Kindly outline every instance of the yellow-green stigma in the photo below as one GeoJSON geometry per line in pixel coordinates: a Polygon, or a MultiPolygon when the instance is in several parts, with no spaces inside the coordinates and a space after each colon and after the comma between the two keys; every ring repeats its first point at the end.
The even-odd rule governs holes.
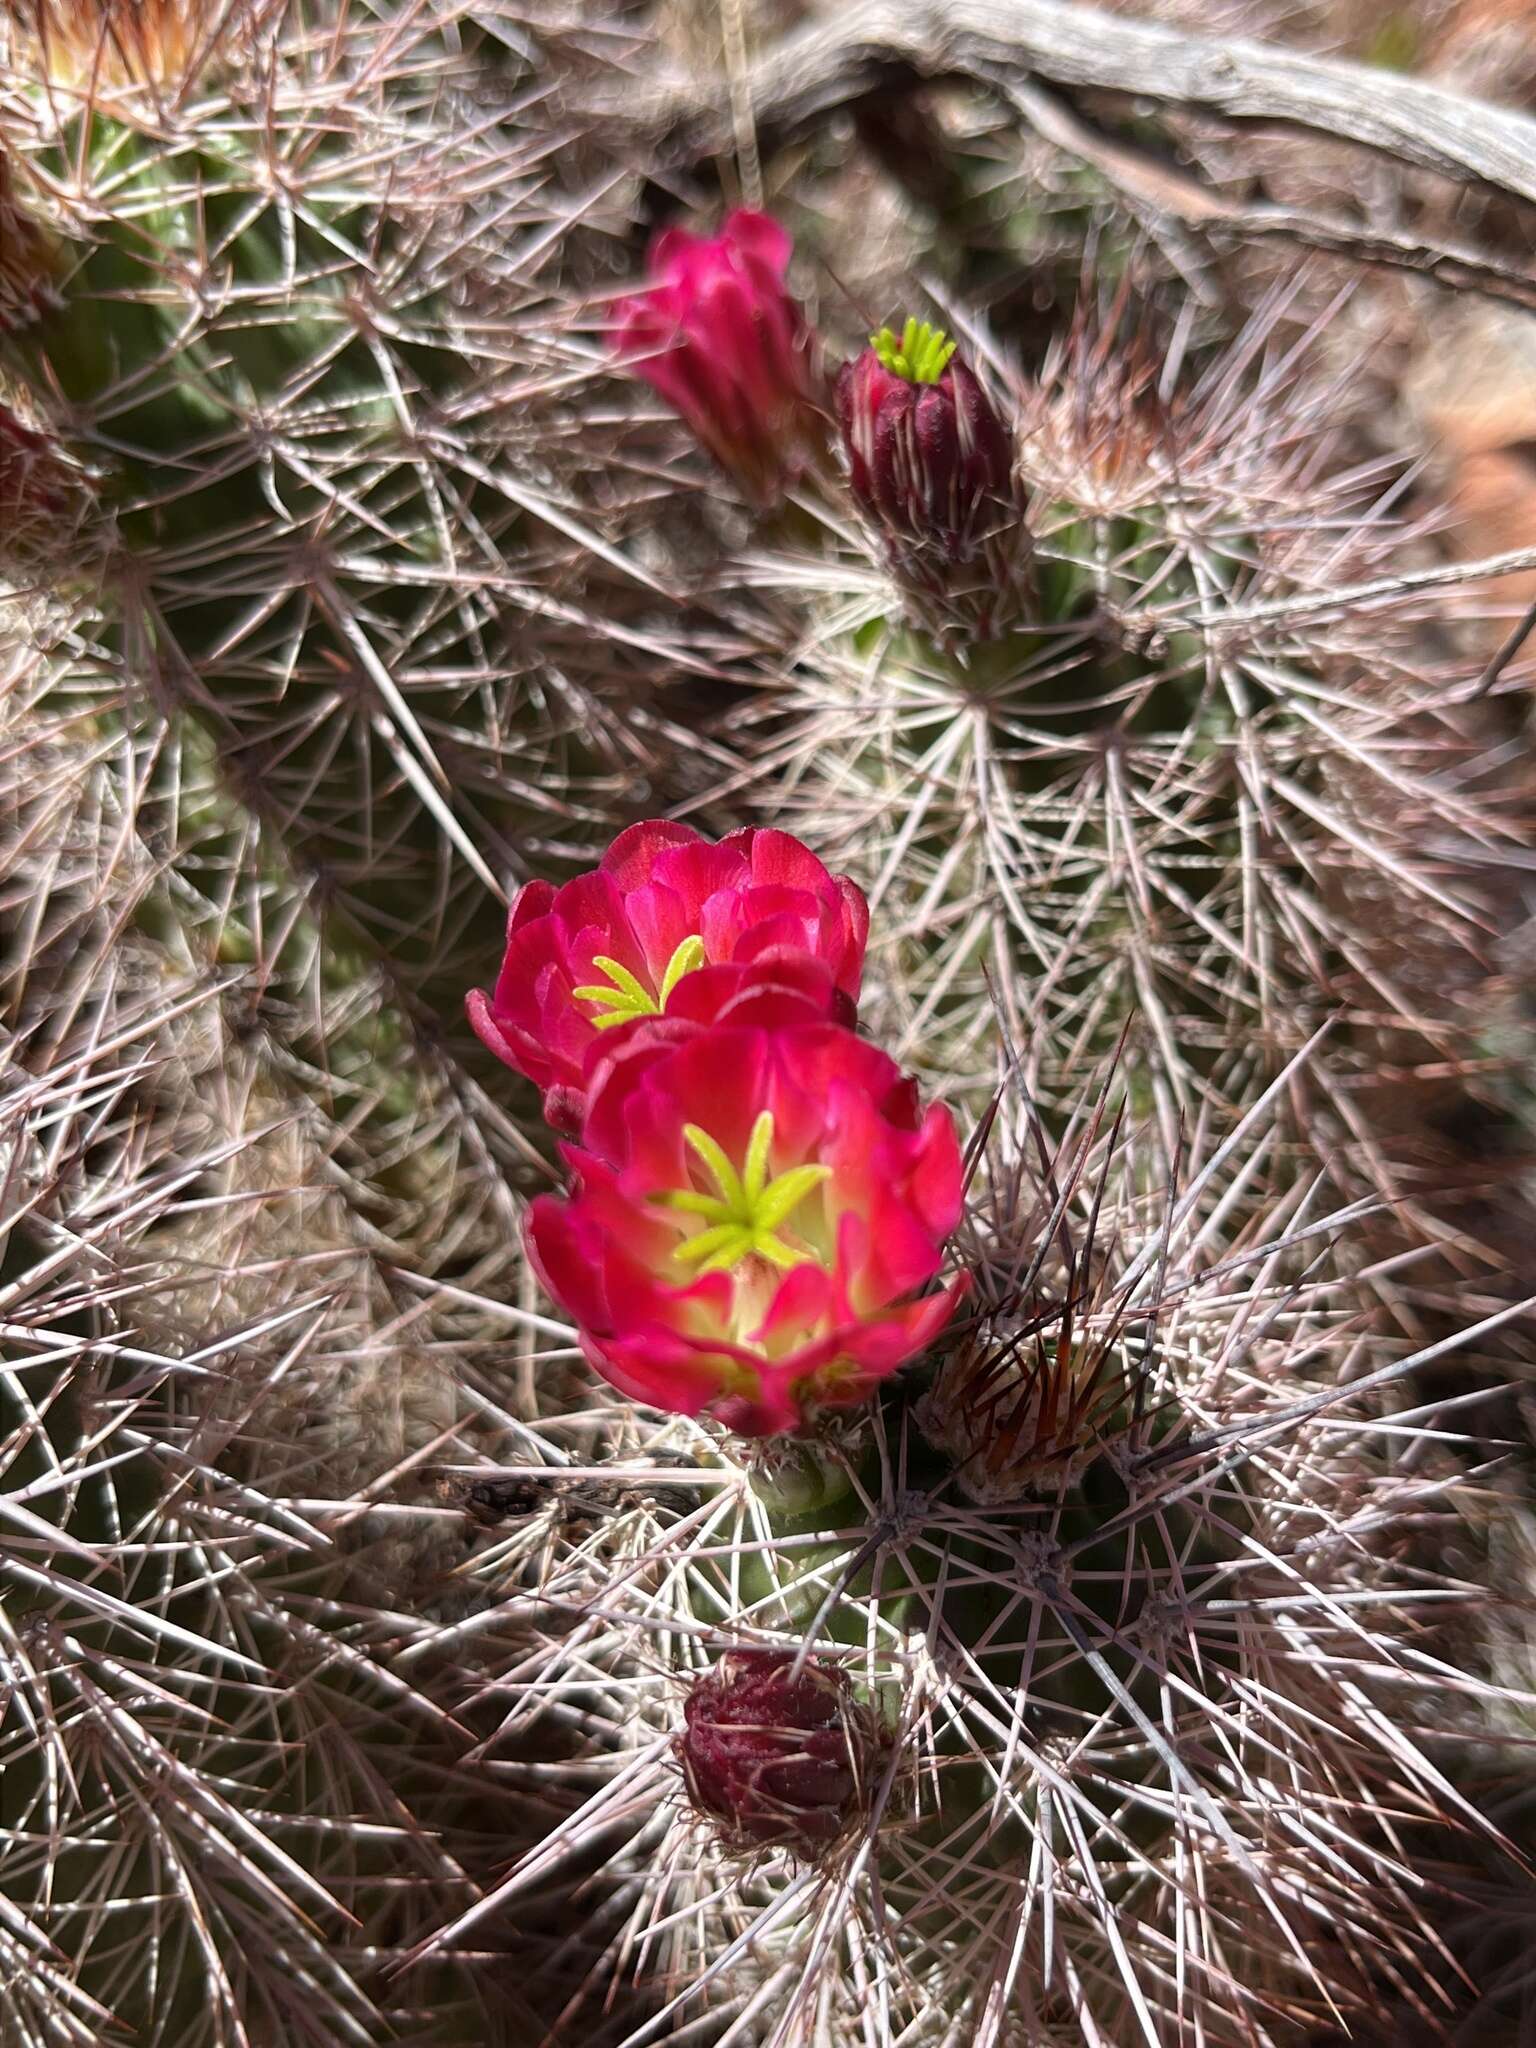
{"type": "Polygon", "coordinates": [[[631,971],[609,956],[594,956],[593,965],[607,977],[607,984],[592,984],[576,988],[571,992],[576,1000],[603,1006],[591,1021],[599,1032],[643,1017],[663,1014],[669,996],[683,976],[705,964],[705,950],[701,937],[692,934],[676,947],[663,976],[659,996],[654,998],[631,971]]]}
{"type": "Polygon", "coordinates": [[[947,338],[945,332],[908,316],[899,338],[889,326],[870,336],[870,345],[885,368],[906,380],[921,385],[936,384],[956,352],[957,343],[947,338]]]}
{"type": "Polygon", "coordinates": [[[739,1174],[717,1141],[696,1124],[683,1126],[684,1139],[718,1185],[718,1195],[688,1189],[664,1191],[651,1196],[658,1205],[698,1218],[706,1226],[675,1249],[674,1258],[701,1274],[729,1270],[753,1253],[784,1271],[813,1260],[814,1254],[788,1244],[778,1233],[797,1205],[829,1176],[830,1168],[817,1164],[802,1165],[769,1180],[768,1167],[774,1124],[772,1112],[762,1111],[752,1125],[744,1168],[739,1174]]]}

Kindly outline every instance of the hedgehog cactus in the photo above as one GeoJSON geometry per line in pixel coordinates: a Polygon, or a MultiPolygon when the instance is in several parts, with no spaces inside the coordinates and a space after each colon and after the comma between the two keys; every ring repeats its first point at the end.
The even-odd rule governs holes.
{"type": "Polygon", "coordinates": [[[641,1987],[672,1986],[660,2017],[759,2013],[761,2038],[787,2044],[854,2030],[877,1983],[880,2039],[1281,2041],[1334,2012],[1364,2011],[1407,1929],[1428,1941],[1430,1920],[1392,1841],[1391,1813],[1450,1810],[1441,1773],[1367,1690],[1371,1674],[1429,1705],[1455,1671],[1412,1633],[1445,1590],[1367,1537],[1402,1516],[1446,1512],[1455,1478],[1401,1473],[1373,1452],[1373,1396],[1422,1362],[1399,1352],[1352,1382],[1344,1279],[1315,1272],[1311,1249],[1350,1220],[1323,1203],[1319,1173],[1257,1206],[1244,1185],[1276,1134],[1272,1087],[1219,1142],[1192,1139],[1187,1184],[1158,1190],[1101,1101],[1050,1152],[1034,1107],[1010,1079],[976,1151],[977,1195],[952,1248],[963,1277],[874,1362],[847,1310],[846,1245],[867,1240],[892,1264],[918,1222],[901,1170],[866,1138],[871,1173],[847,1180],[845,1137],[811,1105],[847,1101],[854,1035],[771,993],[750,1033],[730,1013],[634,1015],[588,1046],[575,1201],[535,1203],[527,1228],[533,1258],[605,1380],[645,1404],[622,1437],[627,1478],[667,1488],[679,1461],[711,1478],[704,1506],[647,1515],[614,1550],[574,1549],[544,1579],[544,1597],[573,1623],[501,1677],[509,1758],[532,1712],[581,1673],[608,1676],[613,1726],[590,1734],[613,1777],[424,1953],[517,1906],[623,1820],[631,1825],[629,1906],[600,1972],[613,1998],[638,1956],[641,1987]],[[818,1345],[784,1354],[784,1335],[831,1291],[845,1306],[818,1345]],[[774,1101],[793,1135],[795,1165],[768,1177],[778,1115],[757,1107],[759,1076],[782,1070],[774,1101]],[[692,1120],[702,1114],[747,1140],[743,1166],[692,1120]],[[692,1087],[645,1085],[681,1061],[692,1087]],[[692,1674],[677,1738],[675,1672],[692,1674]],[[703,1180],[738,1191],[731,1216],[703,1180]]]}
{"type": "Polygon", "coordinates": [[[1476,1492],[1425,1367],[1515,1326],[1511,1280],[1425,1161],[1421,1113],[1493,1117],[1500,1079],[1471,1058],[1503,884],[1524,848],[1498,699],[1474,701],[1451,615],[1390,577],[1435,544],[1397,465],[1354,448],[1349,399],[1279,297],[1222,340],[1170,290],[1083,292],[1063,334],[910,294],[845,327],[815,258],[771,211],[672,223],[636,264],[634,163],[572,114],[595,56],[535,5],[11,4],[0,6],[0,739],[6,827],[4,1189],[4,1764],[15,1838],[0,1922],[5,2040],[203,2044],[691,2036],[774,2043],[1296,2044],[1436,1996],[1436,1860],[1455,1828],[1502,1852],[1436,1743],[1485,1687],[1455,1613],[1486,1595],[1434,1549],[1476,1492]]]}

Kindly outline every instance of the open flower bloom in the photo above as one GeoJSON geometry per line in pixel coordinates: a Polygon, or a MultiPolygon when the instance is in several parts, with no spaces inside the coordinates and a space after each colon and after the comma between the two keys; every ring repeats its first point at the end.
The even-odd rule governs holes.
{"type": "Polygon", "coordinates": [[[837,407],[853,492],[861,507],[891,535],[934,546],[952,559],[963,557],[977,533],[998,522],[998,501],[1010,490],[1011,454],[1007,429],[969,367],[955,358],[956,344],[940,332],[909,318],[900,336],[884,328],[856,361],[843,365],[837,380],[837,407]]]}
{"type": "Polygon", "coordinates": [[[640,1030],[594,1074],[583,1147],[565,1149],[577,1183],[571,1198],[542,1197],[531,1206],[527,1234],[532,1259],[549,1292],[576,1319],[588,1359],[619,1390],[664,1410],[711,1413],[744,1436],[792,1432],[811,1424],[819,1410],[853,1404],[938,1335],[964,1290],[964,1280],[928,1293],[962,1209],[962,1161],[951,1116],[941,1105],[921,1112],[914,1087],[886,1054],[838,1025],[804,1021],[803,1008],[781,1005],[782,1022],[640,1030]]]}
{"type": "Polygon", "coordinates": [[[794,468],[797,449],[816,428],[820,374],[815,339],[784,283],[792,242],[785,228],[765,215],[742,209],[728,215],[717,238],[703,238],[674,227],[657,236],[650,253],[652,283],[617,302],[610,332],[618,354],[680,414],[706,448],[758,502],[774,502],[794,468]]]}
{"type": "Polygon", "coordinates": [[[748,829],[711,844],[686,825],[648,820],[616,838],[599,867],[558,889],[542,881],[528,884],[512,906],[503,965],[493,994],[475,990],[467,1000],[471,1022],[487,1047],[545,1091],[545,1113],[553,1126],[573,1133],[580,1129],[587,1070],[595,1046],[628,1024],[666,1014],[704,1023],[723,1015],[742,994],[767,985],[793,987],[820,1015],[853,1021],[869,921],[866,901],[851,880],[833,876],[800,841],[780,831],[748,829]]]}

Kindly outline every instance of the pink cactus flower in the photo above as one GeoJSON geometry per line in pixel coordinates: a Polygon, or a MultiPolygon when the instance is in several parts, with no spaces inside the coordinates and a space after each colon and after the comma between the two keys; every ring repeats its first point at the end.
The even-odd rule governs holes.
{"type": "Polygon", "coordinates": [[[542,1197],[532,1205],[526,1231],[531,1257],[548,1290],[576,1321],[588,1360],[618,1389],[653,1406],[689,1414],[707,1411],[743,1436],[802,1432],[825,1410],[853,1405],[939,1334],[964,1291],[964,1279],[930,1293],[962,1208],[962,1163],[951,1114],[940,1105],[921,1111],[914,1086],[886,1054],[837,1024],[807,1021],[803,1003],[765,995],[752,1022],[640,1029],[592,1072],[583,1148],[564,1148],[577,1184],[571,1198],[542,1197]]]}
{"type": "Polygon", "coordinates": [[[616,303],[610,334],[618,354],[681,415],[705,447],[755,501],[775,503],[798,464],[797,455],[818,432],[821,374],[816,340],[784,282],[792,244],[786,229],[766,215],[741,209],[728,215],[717,238],[704,238],[674,227],[658,235],[650,251],[651,284],[616,303]]]}
{"type": "Polygon", "coordinates": [[[745,829],[713,844],[683,824],[648,820],[616,838],[599,867],[557,889],[542,881],[527,884],[511,907],[505,956],[494,993],[475,990],[467,1000],[471,1022],[486,1046],[545,1091],[545,1114],[556,1129],[578,1133],[593,1048],[636,1021],[667,1015],[702,1024],[727,1013],[740,997],[768,985],[793,988],[820,1015],[853,1022],[868,928],[868,904],[850,879],[833,876],[800,841],[781,831],[745,829]]]}
{"type": "Polygon", "coordinates": [[[837,379],[836,402],[854,496],[864,511],[891,537],[935,548],[950,561],[967,559],[977,536],[998,523],[998,504],[1011,490],[1011,452],[1008,431],[971,370],[955,356],[956,345],[941,332],[909,318],[900,337],[884,328],[854,362],[843,364],[837,379]]]}

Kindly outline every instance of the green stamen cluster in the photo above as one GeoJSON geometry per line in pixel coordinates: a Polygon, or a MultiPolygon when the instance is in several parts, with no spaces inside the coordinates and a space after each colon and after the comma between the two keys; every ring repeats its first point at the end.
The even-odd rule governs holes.
{"type": "Polygon", "coordinates": [[[701,1274],[729,1270],[753,1253],[784,1271],[813,1260],[814,1254],[786,1243],[776,1232],[800,1202],[830,1175],[828,1166],[806,1163],[769,1180],[768,1167],[774,1124],[772,1112],[762,1111],[753,1124],[743,1171],[739,1174],[717,1141],[696,1124],[684,1125],[683,1138],[717,1183],[718,1196],[690,1189],[661,1192],[652,1198],[661,1206],[698,1218],[707,1226],[675,1249],[674,1258],[701,1274]]]}
{"type": "Polygon", "coordinates": [[[605,1006],[591,1021],[599,1032],[643,1017],[663,1014],[669,996],[684,975],[706,964],[702,938],[692,934],[676,948],[664,973],[658,998],[653,996],[630,970],[609,956],[594,956],[593,965],[607,977],[608,984],[591,984],[573,989],[576,1000],[605,1006]]]}
{"type": "Polygon", "coordinates": [[[899,338],[888,326],[870,337],[870,345],[885,368],[906,380],[921,385],[936,384],[956,351],[958,343],[947,338],[945,332],[908,316],[899,338]]]}

